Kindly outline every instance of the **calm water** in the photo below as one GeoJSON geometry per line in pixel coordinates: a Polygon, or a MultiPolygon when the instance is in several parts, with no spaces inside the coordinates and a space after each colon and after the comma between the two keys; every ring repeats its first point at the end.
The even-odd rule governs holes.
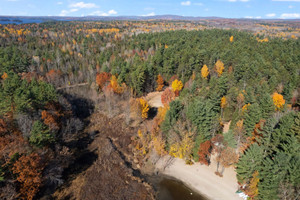
{"type": "Polygon", "coordinates": [[[209,200],[186,186],[180,181],[167,177],[159,177],[161,178],[156,178],[153,183],[153,180],[151,181],[157,189],[158,193],[157,199],[160,200],[209,200]]]}
{"type": "Polygon", "coordinates": [[[39,19],[35,19],[19,18],[13,18],[5,17],[1,17],[0,20],[0,24],[17,24],[32,23],[41,23],[44,21],[39,19]],[[14,21],[15,20],[17,21],[14,21]]]}

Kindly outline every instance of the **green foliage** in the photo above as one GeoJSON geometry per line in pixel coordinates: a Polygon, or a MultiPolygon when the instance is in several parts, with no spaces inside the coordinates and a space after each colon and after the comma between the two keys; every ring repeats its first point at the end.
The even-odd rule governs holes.
{"type": "Polygon", "coordinates": [[[237,178],[240,183],[246,182],[250,180],[254,171],[260,171],[262,162],[263,160],[263,148],[259,146],[259,145],[255,143],[256,144],[251,145],[242,156],[241,156],[237,165],[236,171],[237,173],[237,178]]]}
{"type": "Polygon", "coordinates": [[[178,100],[174,100],[169,104],[170,108],[167,112],[165,118],[165,119],[161,125],[161,129],[167,136],[170,129],[171,130],[174,125],[179,118],[180,116],[180,114],[183,108],[183,104],[178,100]]]}
{"type": "Polygon", "coordinates": [[[290,112],[281,117],[279,120],[272,118],[268,120],[263,128],[262,133],[264,137],[260,139],[258,144],[256,143],[251,146],[240,159],[237,166],[237,177],[240,182],[247,182],[251,177],[251,175],[255,170],[259,172],[260,178],[258,186],[259,192],[258,199],[266,199],[268,200],[277,199],[280,192],[280,184],[284,183],[290,185],[294,189],[288,192],[295,192],[300,183],[300,174],[299,170],[300,164],[300,154],[299,156],[300,147],[299,142],[293,132],[294,128],[296,124],[297,114],[293,112],[290,112]]]}
{"type": "Polygon", "coordinates": [[[229,132],[223,134],[224,138],[224,141],[227,145],[228,146],[234,149],[235,149],[237,145],[237,140],[236,142],[234,134],[232,130],[227,131],[229,132]]]}
{"type": "Polygon", "coordinates": [[[247,110],[244,114],[245,116],[244,127],[246,131],[246,136],[251,136],[251,134],[253,131],[255,127],[255,124],[258,123],[261,118],[262,118],[261,111],[258,104],[256,103],[254,103],[249,106],[247,110]]]}
{"type": "Polygon", "coordinates": [[[47,102],[51,101],[55,101],[57,98],[57,94],[55,88],[51,85],[45,82],[33,80],[29,83],[25,80],[21,80],[17,74],[10,72],[7,77],[0,85],[0,95],[1,99],[0,106],[0,113],[5,113],[9,111],[24,112],[34,109],[42,108],[47,102]]]}
{"type": "Polygon", "coordinates": [[[55,138],[53,134],[51,133],[49,128],[40,121],[38,120],[39,121],[35,121],[32,128],[30,136],[29,141],[36,146],[41,147],[50,143],[54,141],[55,138]]]}
{"type": "Polygon", "coordinates": [[[217,118],[218,113],[214,111],[214,104],[211,103],[211,101],[206,101],[202,99],[196,99],[190,103],[187,108],[187,114],[186,112],[187,117],[192,123],[193,125],[197,127],[198,133],[203,136],[205,140],[209,140],[211,137],[212,131],[211,133],[212,127],[217,121],[218,123],[217,118]]]}
{"type": "Polygon", "coordinates": [[[4,171],[3,173],[2,169],[0,165],[0,182],[3,181],[4,181],[4,171]]]}
{"type": "Polygon", "coordinates": [[[12,45],[9,46],[4,48],[5,47],[0,47],[0,74],[2,74],[4,72],[15,71],[13,72],[19,73],[27,71],[27,67],[29,64],[29,59],[26,53],[26,51],[22,51],[17,48],[16,46],[12,45]]]}

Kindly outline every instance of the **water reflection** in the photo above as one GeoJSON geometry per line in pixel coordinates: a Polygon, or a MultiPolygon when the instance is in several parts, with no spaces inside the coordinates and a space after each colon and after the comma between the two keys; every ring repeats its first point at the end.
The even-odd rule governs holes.
{"type": "Polygon", "coordinates": [[[164,178],[159,182],[158,187],[158,200],[206,200],[208,199],[195,192],[186,186],[181,182],[170,178],[164,178]]]}

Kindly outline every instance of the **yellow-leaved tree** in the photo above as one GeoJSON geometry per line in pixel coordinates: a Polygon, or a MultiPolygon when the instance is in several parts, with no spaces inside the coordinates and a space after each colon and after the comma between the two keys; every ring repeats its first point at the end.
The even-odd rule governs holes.
{"type": "Polygon", "coordinates": [[[219,78],[221,76],[224,70],[224,63],[222,61],[218,60],[217,61],[215,65],[215,69],[218,74],[219,78]]]}
{"type": "Polygon", "coordinates": [[[201,74],[202,78],[207,79],[207,78],[209,74],[209,70],[207,66],[208,65],[204,65],[201,70],[201,74]]]}
{"type": "Polygon", "coordinates": [[[126,84],[124,83],[123,82],[122,86],[119,86],[117,79],[118,78],[114,75],[111,76],[110,85],[114,92],[118,94],[122,94],[124,91],[126,87],[126,84]]]}
{"type": "Polygon", "coordinates": [[[256,171],[252,174],[252,179],[251,179],[249,184],[245,192],[246,192],[247,195],[252,199],[254,199],[258,194],[259,193],[258,188],[259,179],[258,175],[259,177],[259,173],[260,172],[256,171]]]}
{"type": "Polygon", "coordinates": [[[140,151],[141,153],[142,151],[142,155],[144,155],[148,153],[149,149],[148,150],[149,139],[147,135],[148,134],[144,134],[139,128],[138,133],[138,142],[136,146],[136,149],[140,151]]]}
{"type": "Polygon", "coordinates": [[[147,119],[148,117],[149,106],[146,100],[142,98],[140,98],[139,101],[140,105],[141,113],[143,119],[147,119]]]}
{"type": "Polygon", "coordinates": [[[277,93],[276,91],[273,95],[273,102],[276,107],[276,110],[280,110],[282,107],[283,109],[283,107],[285,103],[285,101],[282,95],[277,93]]]}
{"type": "Polygon", "coordinates": [[[221,103],[220,104],[221,108],[225,108],[227,104],[227,100],[225,96],[224,95],[221,99],[221,103]]]}
{"type": "Polygon", "coordinates": [[[181,159],[189,159],[189,157],[191,153],[193,146],[194,146],[193,137],[191,137],[191,133],[186,133],[183,138],[180,142],[176,142],[171,145],[170,147],[169,154],[174,157],[177,157],[181,159]]]}
{"type": "Polygon", "coordinates": [[[175,79],[172,83],[172,88],[175,93],[175,96],[178,96],[180,91],[182,90],[183,86],[182,82],[176,79],[176,81],[175,79]]]}
{"type": "Polygon", "coordinates": [[[230,42],[233,42],[234,38],[232,35],[230,38],[230,42]]]}

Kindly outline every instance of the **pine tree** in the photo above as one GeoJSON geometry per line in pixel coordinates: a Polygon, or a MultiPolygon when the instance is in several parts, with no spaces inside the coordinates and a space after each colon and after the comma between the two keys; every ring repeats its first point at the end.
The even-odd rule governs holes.
{"type": "Polygon", "coordinates": [[[251,178],[254,171],[260,171],[263,159],[263,148],[258,145],[259,144],[254,143],[254,144],[250,146],[240,158],[237,164],[237,169],[236,167],[237,174],[237,178],[240,184],[241,183],[247,183],[251,178]]]}

